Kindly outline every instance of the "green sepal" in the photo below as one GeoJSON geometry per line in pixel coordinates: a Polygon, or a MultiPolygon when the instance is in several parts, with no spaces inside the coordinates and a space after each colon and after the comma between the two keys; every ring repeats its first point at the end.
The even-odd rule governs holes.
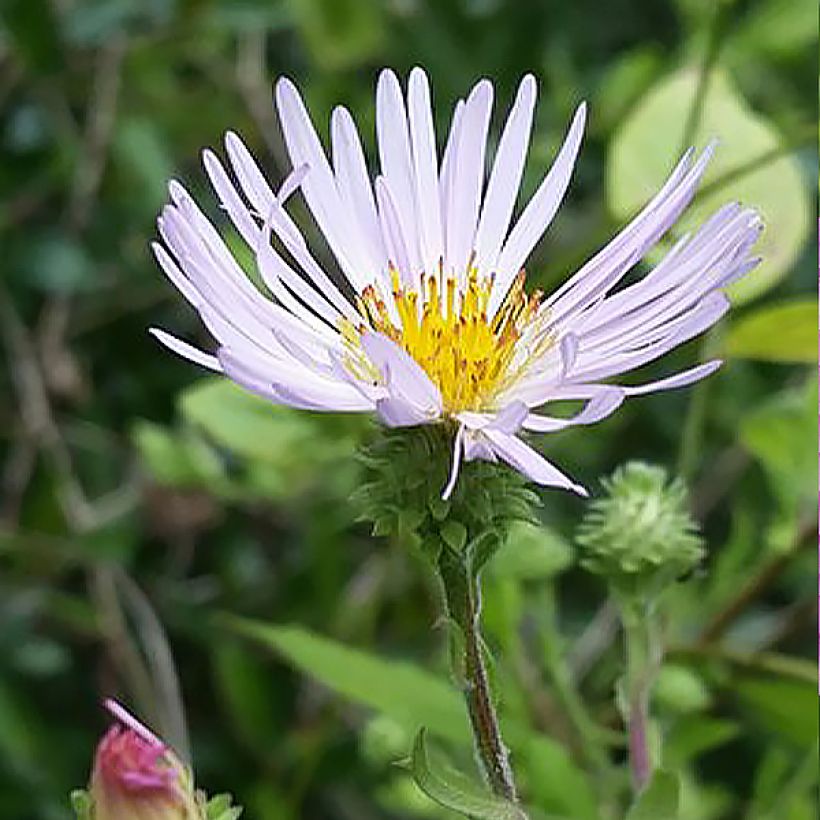
{"type": "Polygon", "coordinates": [[[204,806],[206,820],[236,820],[243,814],[243,807],[232,805],[232,795],[225,793],[208,799],[204,806]]]}
{"type": "Polygon", "coordinates": [[[476,536],[470,543],[467,550],[470,566],[470,570],[476,577],[489,560],[493,557],[500,547],[503,542],[503,535],[496,530],[490,529],[476,536]]]}
{"type": "Polygon", "coordinates": [[[463,775],[440,762],[432,763],[426,744],[426,731],[423,727],[416,736],[410,762],[410,770],[416,784],[427,796],[440,805],[474,820],[526,820],[526,815],[517,805],[484,791],[476,784],[463,775]]]}
{"type": "Polygon", "coordinates": [[[439,532],[444,543],[453,550],[460,553],[463,551],[467,541],[467,529],[460,521],[448,520],[441,525],[439,532]]]}
{"type": "Polygon", "coordinates": [[[72,808],[78,820],[93,820],[93,800],[90,794],[85,790],[76,790],[71,792],[70,797],[72,808]]]}

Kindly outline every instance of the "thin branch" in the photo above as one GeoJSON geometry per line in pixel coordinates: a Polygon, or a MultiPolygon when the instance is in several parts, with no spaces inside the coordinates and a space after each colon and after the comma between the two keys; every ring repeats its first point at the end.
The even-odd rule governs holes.
{"type": "Polygon", "coordinates": [[[764,564],[737,592],[715,616],[705,626],[699,638],[699,645],[703,646],[716,642],[724,635],[735,620],[756,600],[767,591],[805,546],[814,541],[814,534],[817,530],[817,519],[813,518],[801,524],[790,547],[764,564]]]}
{"type": "Polygon", "coordinates": [[[67,220],[73,230],[79,232],[85,227],[90,217],[109,154],[109,147],[116,119],[116,112],[121,80],[122,63],[127,49],[127,41],[122,38],[115,38],[99,52],[91,99],[87,113],[81,154],[76,165],[73,182],[69,197],[67,220]]]}

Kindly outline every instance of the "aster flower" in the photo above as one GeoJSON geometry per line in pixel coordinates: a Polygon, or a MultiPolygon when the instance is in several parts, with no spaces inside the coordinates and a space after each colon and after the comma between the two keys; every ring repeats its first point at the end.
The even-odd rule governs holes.
{"type": "Polygon", "coordinates": [[[196,802],[190,771],[167,745],[116,702],[107,699],[105,706],[116,720],[99,742],[96,753],[89,791],[90,815],[94,820],[199,820],[203,815],[196,802]]]}
{"type": "Polygon", "coordinates": [[[537,82],[524,76],[505,122],[486,181],[485,166],[493,96],[492,83],[482,79],[455,107],[442,155],[437,150],[428,79],[419,67],[410,73],[406,97],[393,71],[383,71],[376,87],[376,123],[380,171],[372,181],[352,114],[338,106],[331,117],[331,161],[326,154],[296,87],[286,78],[276,85],[276,103],[293,170],[275,192],[238,135],[230,131],[225,138],[228,169],[210,149],[202,153],[205,169],[222,209],[253,254],[268,295],[251,284],[216,229],[177,181],[170,184],[170,200],[158,221],[162,242],[153,246],[160,266],[197,311],[218,344],[214,356],[158,329],[153,334],[173,351],[276,403],[315,411],[374,412],[389,427],[449,423],[454,431],[452,469],[443,497],[453,492],[462,460],[504,461],[538,484],[586,492],[519,437],[521,432],[550,432],[600,421],[616,410],[625,398],[685,386],[715,372],[721,361],[710,361],[653,382],[627,386],[607,382],[655,360],[711,327],[730,307],[723,289],[757,264],[750,252],[762,226],[758,214],[733,202],[721,208],[697,230],[680,238],[644,278],[624,286],[625,277],[667,233],[692,199],[715,147],[686,152],[656,196],[607,244],[551,295],[526,291],[524,265],[554,217],[566,193],[582,139],[587,107],[579,105],[561,148],[532,198],[513,218],[532,128],[537,82]],[[336,276],[325,271],[284,206],[299,188],[337,264],[336,276]],[[584,402],[571,418],[549,415],[549,404],[567,399],[584,402]]]}

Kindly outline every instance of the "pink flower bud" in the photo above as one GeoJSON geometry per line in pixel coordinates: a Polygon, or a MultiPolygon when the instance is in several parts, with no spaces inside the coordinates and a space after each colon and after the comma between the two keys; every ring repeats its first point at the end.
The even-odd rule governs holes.
{"type": "Polygon", "coordinates": [[[105,706],[116,720],[101,739],[97,747],[90,787],[93,820],[197,820],[202,815],[196,804],[190,771],[169,747],[116,702],[107,699],[105,706]]]}

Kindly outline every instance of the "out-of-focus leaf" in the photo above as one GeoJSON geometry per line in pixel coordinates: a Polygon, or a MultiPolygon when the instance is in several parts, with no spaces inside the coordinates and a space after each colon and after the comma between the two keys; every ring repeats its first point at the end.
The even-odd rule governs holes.
{"type": "Polygon", "coordinates": [[[27,66],[38,73],[47,74],[59,71],[62,66],[63,51],[60,47],[58,36],[56,16],[52,4],[44,0],[10,0],[5,3],[0,11],[0,19],[9,33],[11,45],[27,66]]]}
{"type": "Polygon", "coordinates": [[[587,774],[574,764],[566,749],[556,741],[543,735],[528,733],[516,744],[516,733],[508,730],[505,724],[505,731],[515,752],[514,759],[521,762],[520,767],[528,772],[529,778],[526,787],[531,803],[559,817],[570,817],[574,820],[600,820],[598,801],[587,774]]]}
{"type": "Polygon", "coordinates": [[[292,25],[292,15],[286,5],[281,3],[272,3],[268,0],[221,0],[211,4],[207,11],[207,20],[215,30],[225,29],[241,32],[277,31],[292,25]]]}
{"type": "Polygon", "coordinates": [[[453,770],[441,760],[431,762],[426,743],[426,731],[422,728],[418,733],[414,742],[410,766],[415,782],[426,795],[444,807],[450,809],[477,820],[526,820],[526,816],[517,806],[482,790],[461,774],[453,770]]]}
{"type": "Polygon", "coordinates": [[[653,691],[653,700],[655,704],[668,712],[680,714],[704,711],[709,705],[711,701],[710,693],[703,680],[696,672],[687,667],[671,663],[664,663],[658,675],[653,691]]]}
{"type": "Polygon", "coordinates": [[[277,724],[273,708],[274,700],[270,677],[263,665],[235,641],[221,641],[214,646],[212,657],[215,679],[221,696],[220,700],[227,714],[232,730],[257,752],[265,753],[269,746],[271,737],[276,736],[277,724]]]}
{"type": "Polygon", "coordinates": [[[382,43],[384,34],[382,5],[376,0],[289,0],[294,18],[317,64],[326,70],[336,70],[362,64],[377,53],[382,43]]]}
{"type": "Polygon", "coordinates": [[[807,749],[817,745],[818,729],[816,718],[817,706],[817,685],[809,682],[771,678],[747,677],[736,681],[733,688],[740,702],[745,706],[750,719],[766,728],[772,733],[786,739],[799,746],[807,749]]]}
{"type": "Polygon", "coordinates": [[[679,719],[667,733],[664,741],[663,752],[664,764],[673,770],[682,766],[685,762],[734,739],[740,732],[740,726],[737,722],[705,716],[688,715],[679,719]]]}
{"type": "Polygon", "coordinates": [[[523,581],[548,579],[567,569],[572,563],[573,551],[569,543],[552,529],[544,526],[537,526],[524,522],[516,522],[510,528],[506,538],[489,563],[491,573],[501,578],[512,578],[523,581]]]}
{"type": "Polygon", "coordinates": [[[803,48],[813,43],[817,21],[816,4],[802,0],[768,0],[754,8],[743,25],[739,26],[728,45],[733,51],[745,51],[759,60],[763,54],[791,58],[803,48]]]}
{"type": "Polygon", "coordinates": [[[95,46],[109,42],[112,38],[124,35],[130,30],[139,26],[168,24],[173,16],[176,0],[84,0],[82,4],[77,4],[66,16],[64,30],[66,39],[72,43],[82,47],[95,46]]]}
{"type": "Polygon", "coordinates": [[[612,128],[624,115],[627,110],[652,83],[658,75],[663,64],[663,55],[655,46],[642,46],[626,53],[612,63],[603,78],[595,100],[595,125],[599,128],[612,128]]]}
{"type": "Polygon", "coordinates": [[[223,465],[217,455],[203,442],[192,436],[176,435],[159,425],[142,420],[135,423],[132,433],[132,437],[146,465],[157,483],[178,486],[195,485],[202,481],[213,483],[222,479],[224,475],[223,465]]]}
{"type": "Polygon", "coordinates": [[[342,424],[331,430],[328,426],[334,422],[329,418],[318,419],[308,413],[274,405],[250,394],[225,379],[201,381],[181,394],[180,405],[183,416],[205,432],[211,440],[235,454],[257,462],[265,462],[276,467],[292,491],[318,476],[321,465],[353,457],[357,445],[352,422],[346,427],[342,424]]]}
{"type": "MultiPolygon", "coordinates": [[[[810,219],[809,201],[797,162],[792,156],[784,155],[737,177],[700,198],[688,209],[674,230],[679,235],[692,229],[722,204],[734,200],[759,209],[767,226],[754,250],[764,260],[757,269],[729,289],[735,303],[748,302],[770,289],[788,273],[806,241],[810,219]]],[[[687,69],[662,80],[642,99],[617,131],[610,145],[607,186],[608,202],[615,215],[622,218],[632,215],[657,192],[678,158],[689,109],[696,93],[699,71],[687,69]]],[[[767,121],[751,110],[726,74],[715,69],[710,77],[694,142],[700,145],[715,137],[721,141],[704,180],[704,186],[781,147],[782,139],[767,121]]]]}
{"type": "Polygon", "coordinates": [[[818,357],[817,327],[818,323],[818,308],[816,299],[807,299],[766,306],[731,323],[724,339],[725,353],[731,357],[787,363],[816,362],[818,357]]]}
{"type": "Polygon", "coordinates": [[[43,290],[55,293],[71,293],[90,289],[97,282],[96,266],[81,243],[64,233],[50,231],[38,237],[33,243],[25,263],[25,282],[43,290]]]}
{"type": "Polygon", "coordinates": [[[173,176],[174,164],[167,145],[160,130],[155,122],[146,118],[128,117],[119,121],[113,139],[112,152],[117,168],[142,210],[147,213],[156,213],[166,198],[166,181],[173,176]]]}
{"type": "Polygon", "coordinates": [[[807,505],[816,503],[817,421],[817,381],[810,378],[804,387],[786,390],[759,405],[743,418],[740,425],[740,441],[761,463],[769,476],[773,492],[780,501],[785,514],[793,518],[807,505]]]}
{"type": "Polygon", "coordinates": [[[412,732],[422,725],[427,726],[439,736],[460,743],[469,742],[470,735],[464,706],[457,692],[445,681],[407,662],[384,659],[320,636],[298,626],[282,626],[232,620],[230,624],[240,632],[275,650],[292,664],[334,691],[392,717],[412,732]]]}
{"type": "Polygon", "coordinates": [[[679,779],[677,775],[665,770],[657,770],[653,775],[651,781],[630,809],[626,816],[626,820],[675,820],[678,816],[679,793],[680,789],[679,779]]]}

